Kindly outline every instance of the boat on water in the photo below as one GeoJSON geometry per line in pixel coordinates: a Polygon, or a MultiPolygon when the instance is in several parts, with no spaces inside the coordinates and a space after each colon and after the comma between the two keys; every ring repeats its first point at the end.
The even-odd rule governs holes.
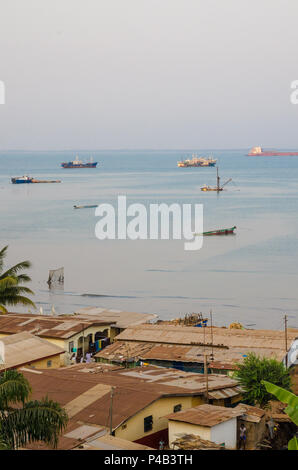
{"type": "Polygon", "coordinates": [[[99,206],[97,205],[75,205],[74,206],[73,205],[74,209],[90,208],[95,208],[99,206]]]}
{"type": "Polygon", "coordinates": [[[63,162],[61,163],[61,167],[68,169],[71,168],[71,169],[76,168],[96,168],[98,162],[93,162],[92,156],[89,162],[84,162],[80,160],[79,159],[78,155],[77,154],[75,160],[67,162],[63,162]]]}
{"type": "Polygon", "coordinates": [[[212,158],[213,157],[204,158],[206,157],[198,157],[197,154],[192,154],[192,158],[191,159],[189,158],[182,161],[178,161],[177,164],[178,167],[212,167],[216,165],[217,160],[212,158]]]}
{"type": "Polygon", "coordinates": [[[238,227],[234,226],[230,228],[229,228],[213,230],[212,231],[204,232],[200,234],[194,234],[197,235],[209,236],[214,235],[224,235],[233,234],[235,230],[238,227]]]}
{"type": "Polygon", "coordinates": [[[35,183],[33,184],[40,183],[61,183],[61,181],[59,180],[39,180],[32,177],[27,176],[23,176],[21,177],[15,177],[11,178],[12,185],[13,184],[30,184],[35,183]]]}
{"type": "Polygon", "coordinates": [[[217,185],[214,187],[212,187],[205,185],[202,187],[201,186],[201,191],[205,191],[203,192],[210,191],[214,191],[219,192],[223,191],[224,186],[230,182],[231,180],[232,182],[232,178],[229,178],[224,184],[220,185],[220,178],[218,172],[218,166],[217,169],[217,185]]]}
{"type": "Polygon", "coordinates": [[[247,155],[248,156],[298,156],[298,152],[282,152],[274,150],[263,150],[262,147],[258,146],[252,148],[247,155]]]}
{"type": "Polygon", "coordinates": [[[196,233],[193,235],[204,235],[205,238],[205,236],[214,235],[229,235],[233,233],[236,229],[237,228],[235,224],[234,227],[226,228],[222,228],[215,230],[211,230],[208,232],[196,233]]]}

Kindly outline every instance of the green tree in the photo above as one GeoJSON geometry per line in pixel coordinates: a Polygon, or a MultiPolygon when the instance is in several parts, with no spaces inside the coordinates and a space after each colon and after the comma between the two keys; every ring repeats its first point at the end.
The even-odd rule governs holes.
{"type": "Polygon", "coordinates": [[[30,268],[32,264],[28,261],[24,261],[19,263],[4,271],[4,261],[7,254],[8,246],[5,246],[0,252],[0,313],[7,313],[7,310],[5,306],[14,306],[19,304],[36,308],[34,302],[25,295],[29,294],[34,295],[34,293],[27,287],[22,284],[32,281],[31,279],[27,274],[20,272],[30,268]]]}
{"type": "MultiPolygon", "coordinates": [[[[298,396],[284,389],[264,380],[262,382],[268,392],[273,395],[284,404],[285,402],[288,406],[284,410],[294,423],[298,426],[298,396]]],[[[298,440],[295,435],[288,443],[288,450],[298,450],[298,440]]]]}
{"type": "Polygon", "coordinates": [[[25,377],[19,372],[15,370],[9,370],[0,374],[0,449],[16,449],[32,442],[41,441],[52,447],[57,447],[58,440],[60,435],[66,427],[68,419],[66,412],[57,402],[44,398],[39,401],[28,401],[31,391],[29,383],[25,377]]]}
{"type": "Polygon", "coordinates": [[[234,375],[238,380],[244,390],[243,397],[250,405],[258,404],[262,407],[265,407],[272,398],[270,393],[267,392],[266,388],[261,380],[265,380],[283,388],[287,390],[291,390],[291,384],[289,372],[285,366],[280,362],[274,359],[269,359],[257,356],[253,353],[249,353],[242,363],[237,364],[238,369],[234,375]]]}

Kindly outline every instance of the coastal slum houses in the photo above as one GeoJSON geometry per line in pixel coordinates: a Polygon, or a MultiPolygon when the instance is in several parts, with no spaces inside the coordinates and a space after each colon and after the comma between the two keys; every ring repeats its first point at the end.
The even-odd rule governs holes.
{"type": "Polygon", "coordinates": [[[73,316],[87,320],[96,320],[105,321],[110,324],[110,342],[112,343],[115,337],[127,328],[151,322],[157,319],[158,315],[154,314],[150,314],[135,312],[131,312],[114,309],[108,309],[97,307],[87,307],[76,310],[73,316]]]}
{"type": "Polygon", "coordinates": [[[212,374],[208,376],[208,387],[204,375],[183,372],[173,369],[158,368],[153,366],[128,369],[93,362],[89,364],[79,364],[59,369],[45,370],[36,370],[22,367],[21,371],[28,380],[32,389],[32,399],[40,399],[46,395],[51,399],[59,402],[66,410],[70,419],[68,428],[61,438],[58,448],[73,448],[77,442],[67,440],[70,433],[76,430],[76,439],[81,433],[86,437],[91,437],[98,433],[112,433],[115,437],[151,447],[158,448],[160,440],[168,442],[168,420],[164,417],[171,413],[187,409],[205,403],[208,395],[209,402],[223,407],[228,399],[228,405],[231,400],[236,403],[241,401],[241,389],[238,382],[226,376],[212,374]]]}
{"type": "Polygon", "coordinates": [[[204,355],[208,356],[208,371],[214,373],[231,374],[237,367],[237,362],[242,362],[247,355],[252,352],[262,357],[273,358],[296,370],[298,346],[298,329],[288,329],[285,342],[285,332],[274,330],[241,329],[218,327],[205,327],[201,328],[175,325],[151,324],[145,324],[127,328],[114,339],[114,343],[104,350],[95,355],[97,361],[131,366],[138,365],[140,361],[154,365],[175,368],[186,371],[197,372],[204,372],[204,355]]]}
{"type": "Polygon", "coordinates": [[[0,315],[0,339],[18,333],[27,332],[44,339],[53,344],[63,349],[64,353],[61,357],[61,365],[68,365],[72,356],[75,356],[78,360],[88,352],[94,352],[99,341],[107,345],[110,341],[111,322],[92,319],[88,320],[77,318],[71,315],[61,315],[57,316],[13,313],[9,313],[4,315],[0,315]]]}
{"type": "Polygon", "coordinates": [[[82,309],[81,313],[73,314],[51,315],[40,315],[32,314],[10,313],[0,316],[0,338],[17,333],[27,332],[43,338],[51,343],[63,348],[65,353],[61,360],[62,365],[69,365],[71,358],[75,357],[78,362],[88,352],[95,353],[103,349],[112,342],[114,337],[128,327],[132,327],[152,320],[158,317],[154,314],[145,314],[134,312],[126,312],[118,310],[111,310],[95,308],[82,309]]]}
{"type": "Polygon", "coordinates": [[[3,371],[11,369],[18,369],[21,367],[26,366],[39,369],[47,369],[61,367],[61,356],[63,356],[65,352],[62,348],[44,339],[27,332],[23,332],[15,334],[0,338],[0,371],[3,371]]]}

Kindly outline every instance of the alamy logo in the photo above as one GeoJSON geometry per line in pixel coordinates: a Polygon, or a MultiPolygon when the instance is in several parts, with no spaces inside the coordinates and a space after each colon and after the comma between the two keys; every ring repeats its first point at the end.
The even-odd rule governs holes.
{"type": "Polygon", "coordinates": [[[291,82],[291,89],[295,90],[291,93],[290,98],[291,103],[296,105],[297,103],[298,105],[298,80],[295,80],[291,82]]]}
{"type": "Polygon", "coordinates": [[[0,80],[0,104],[5,104],[5,86],[4,82],[0,80]]]}
{"type": "Polygon", "coordinates": [[[149,212],[144,204],[136,203],[127,206],[126,196],[118,196],[117,209],[117,218],[115,209],[113,205],[105,203],[98,206],[95,211],[95,215],[101,219],[96,223],[95,232],[96,237],[100,240],[110,239],[151,240],[167,240],[171,239],[178,240],[188,240],[184,244],[184,250],[199,250],[203,244],[203,204],[181,204],[175,203],[168,205],[164,203],[160,204],[149,204],[149,212]]]}

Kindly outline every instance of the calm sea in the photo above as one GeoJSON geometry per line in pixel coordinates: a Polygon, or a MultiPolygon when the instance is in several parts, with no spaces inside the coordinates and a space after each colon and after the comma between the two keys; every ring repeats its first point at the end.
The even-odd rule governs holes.
{"type": "Polygon", "coordinates": [[[36,305],[48,313],[53,305],[57,313],[67,313],[86,306],[96,306],[114,309],[157,313],[161,319],[170,319],[192,312],[213,313],[214,323],[225,326],[236,320],[247,326],[282,329],[284,314],[288,314],[289,326],[298,327],[298,291],[297,286],[298,242],[298,157],[247,157],[244,150],[222,150],[213,151],[192,149],[188,150],[148,151],[88,151],[79,153],[80,159],[87,160],[91,156],[100,163],[97,169],[66,170],[60,167],[60,162],[74,159],[75,151],[52,152],[0,152],[0,246],[9,245],[8,265],[28,258],[33,264],[31,275],[36,305]],[[106,202],[116,205],[118,195],[126,195],[129,203],[204,203],[204,231],[237,225],[236,236],[205,237],[202,250],[184,251],[182,240],[100,241],[95,237],[94,231],[97,220],[94,209],[73,210],[73,204],[98,204],[106,202]],[[221,180],[233,179],[222,193],[201,193],[200,188],[203,184],[216,185],[216,168],[177,168],[177,161],[193,151],[217,158],[221,180]],[[62,266],[66,269],[64,289],[49,290],[47,284],[48,270],[62,266]],[[63,184],[12,185],[9,178],[25,174],[42,179],[61,179],[63,184]]]}

